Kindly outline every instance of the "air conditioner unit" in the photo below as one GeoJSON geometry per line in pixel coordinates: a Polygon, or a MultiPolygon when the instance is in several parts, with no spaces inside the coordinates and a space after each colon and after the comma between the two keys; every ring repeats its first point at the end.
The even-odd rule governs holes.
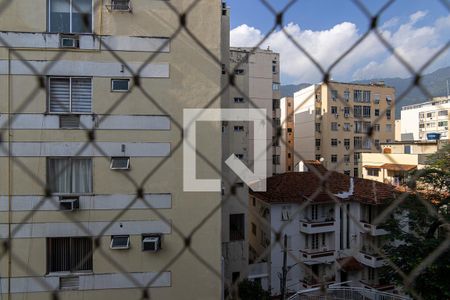
{"type": "Polygon", "coordinates": [[[106,6],[109,11],[130,12],[132,11],[131,3],[131,0],[111,0],[111,4],[106,6]]]}
{"type": "Polygon", "coordinates": [[[63,48],[70,48],[75,49],[79,48],[79,37],[74,35],[61,35],[60,38],[60,47],[63,48]]]}
{"type": "Polygon", "coordinates": [[[346,112],[344,115],[345,118],[348,118],[349,116],[348,112],[347,114],[346,112]]]}
{"type": "Polygon", "coordinates": [[[350,146],[345,146],[345,149],[348,150],[350,149],[350,146]]]}
{"type": "Polygon", "coordinates": [[[142,251],[156,252],[160,250],[161,248],[161,235],[143,235],[142,240],[142,251]]]}
{"type": "Polygon", "coordinates": [[[336,119],[339,115],[337,112],[335,115],[336,119]]]}
{"type": "Polygon", "coordinates": [[[60,197],[60,201],[59,202],[60,206],[60,210],[71,211],[73,211],[79,209],[79,198],[78,196],[72,197],[68,197],[62,196],[64,197],[60,197]]]}

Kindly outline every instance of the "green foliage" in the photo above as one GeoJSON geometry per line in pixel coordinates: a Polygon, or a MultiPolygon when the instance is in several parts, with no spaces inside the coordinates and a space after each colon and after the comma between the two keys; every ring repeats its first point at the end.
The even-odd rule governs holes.
{"type": "Polygon", "coordinates": [[[270,294],[262,288],[260,283],[258,282],[247,280],[243,280],[239,285],[238,290],[239,288],[239,299],[244,300],[266,300],[270,299],[270,294]]]}
{"type": "MultiPolygon", "coordinates": [[[[411,193],[397,208],[392,216],[384,226],[390,233],[389,237],[391,241],[384,249],[390,260],[404,273],[408,276],[443,243],[446,239],[450,238],[448,222],[450,222],[449,195],[450,155],[450,146],[446,146],[429,158],[429,167],[414,174],[417,178],[417,182],[413,186],[417,186],[417,193],[411,193]]],[[[406,290],[412,289],[426,299],[450,299],[450,288],[448,277],[450,273],[450,249],[448,248],[436,258],[436,259],[425,267],[412,282],[405,281],[395,270],[388,266],[382,272],[383,279],[404,286],[406,290]]]]}

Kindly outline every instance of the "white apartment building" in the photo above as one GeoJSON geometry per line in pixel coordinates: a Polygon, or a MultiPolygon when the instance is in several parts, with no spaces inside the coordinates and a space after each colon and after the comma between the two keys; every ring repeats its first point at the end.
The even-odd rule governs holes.
{"type": "MultiPolygon", "coordinates": [[[[223,102],[222,107],[227,108],[242,109],[257,108],[266,110],[268,119],[274,122],[267,122],[267,134],[265,138],[267,147],[267,177],[279,171],[280,165],[280,147],[275,141],[276,127],[279,126],[280,70],[279,54],[266,50],[259,49],[255,51],[249,48],[231,48],[230,55],[230,70],[234,70],[235,80],[235,86],[230,86],[228,93],[228,101],[223,102]]],[[[248,265],[248,240],[246,224],[248,224],[248,214],[247,209],[248,189],[242,181],[225,163],[222,168],[223,178],[223,199],[227,199],[222,208],[222,252],[225,264],[225,287],[229,288],[240,276],[245,277],[245,270],[248,265]]],[[[249,122],[224,122],[222,129],[223,157],[224,161],[233,154],[252,170],[254,162],[257,158],[253,157],[254,141],[265,137],[255,137],[253,133],[253,124],[249,122]]]]}
{"type": "Polygon", "coordinates": [[[263,286],[269,290],[273,296],[280,294],[280,288],[283,263],[283,249],[276,239],[275,233],[283,228],[281,236],[283,244],[284,235],[287,235],[287,293],[291,294],[297,291],[344,282],[349,286],[362,287],[369,290],[390,291],[394,289],[393,285],[379,278],[379,270],[386,263],[375,249],[383,246],[387,232],[376,226],[373,222],[378,214],[383,210],[388,200],[393,198],[394,191],[392,186],[360,178],[355,178],[333,171],[327,182],[330,192],[334,194],[335,200],[325,192],[314,194],[322,185],[312,169],[323,174],[327,171],[318,161],[302,163],[302,172],[292,172],[276,175],[268,179],[268,192],[250,192],[249,201],[249,230],[250,260],[255,262],[252,266],[252,278],[261,282],[263,286]],[[269,254],[261,262],[255,261],[268,250],[269,254]]]}
{"type": "MultiPolygon", "coordinates": [[[[183,29],[175,38],[171,38],[179,26],[179,17],[164,1],[142,0],[16,0],[1,3],[0,24],[0,128],[0,237],[3,242],[10,241],[10,250],[0,252],[0,299],[49,299],[55,291],[62,299],[139,299],[148,296],[153,299],[221,299],[221,273],[221,210],[216,211],[194,234],[190,246],[202,259],[203,263],[187,251],[174,262],[174,257],[187,246],[184,240],[221,201],[221,192],[183,192],[183,150],[176,148],[182,134],[176,124],[183,124],[183,108],[221,107],[220,100],[209,104],[223,88],[221,66],[209,59],[203,49],[183,29]]],[[[229,17],[223,13],[221,0],[200,1],[189,13],[187,26],[201,44],[220,60],[223,52],[222,24],[229,17]]],[[[221,170],[221,124],[200,126],[201,137],[196,145],[208,159],[211,166],[198,159],[197,176],[201,178],[219,178],[212,168],[221,170]]],[[[191,0],[172,0],[169,4],[181,12],[192,4],[191,0]]]]}
{"type": "Polygon", "coordinates": [[[413,140],[423,140],[439,138],[442,139],[448,139],[450,138],[448,125],[450,116],[450,97],[436,97],[431,101],[402,107],[401,111],[400,132],[400,137],[402,141],[413,140]]]}

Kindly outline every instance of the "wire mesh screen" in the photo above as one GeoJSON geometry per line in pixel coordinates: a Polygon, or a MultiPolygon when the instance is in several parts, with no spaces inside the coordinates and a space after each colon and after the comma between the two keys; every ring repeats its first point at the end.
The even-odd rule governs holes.
{"type": "MultiPolygon", "coordinates": [[[[210,236],[221,237],[220,216],[223,206],[232,205],[247,210],[249,199],[236,192],[242,185],[241,180],[231,181],[223,176],[223,167],[217,157],[211,157],[221,146],[214,146],[208,151],[195,150],[198,158],[212,177],[220,178],[229,189],[223,197],[215,192],[212,202],[202,201],[181,205],[182,199],[173,199],[173,204],[185,212],[175,219],[168,211],[173,207],[166,200],[171,191],[165,181],[175,181],[178,197],[190,197],[182,193],[182,181],[174,178],[183,166],[179,154],[183,147],[184,132],[181,109],[188,108],[220,108],[231,90],[239,93],[252,108],[259,105],[235,82],[241,67],[274,32],[282,32],[295,47],[298,55],[306,57],[322,75],[322,82],[331,90],[336,84],[331,78],[336,67],[371,36],[376,38],[409,73],[413,79],[405,91],[395,97],[395,106],[399,106],[411,90],[417,88],[428,98],[433,97],[421,81],[424,70],[449,49],[449,40],[421,66],[403,58],[380,31],[379,20],[396,1],[387,1],[376,13],[372,13],[361,0],[350,1],[367,19],[367,31],[331,64],[325,66],[285,29],[285,16],[295,6],[303,6],[302,1],[291,0],[279,11],[267,0],[258,1],[273,15],[273,27],[231,68],[217,48],[220,42],[205,44],[207,27],[198,24],[206,8],[217,7],[216,26],[221,23],[220,18],[227,15],[227,9],[218,1],[205,0],[179,1],[160,1],[152,6],[157,11],[149,15],[148,27],[154,25],[152,17],[165,26],[167,37],[152,45],[153,50],[132,55],[137,50],[121,44],[122,50],[106,39],[109,33],[97,32],[99,11],[135,12],[139,1],[91,1],[84,1],[62,0],[39,3],[49,12],[45,13],[48,33],[69,32],[58,36],[57,49],[49,49],[43,45],[39,51],[22,41],[13,40],[7,33],[17,31],[13,28],[6,28],[0,38],[2,61],[1,85],[0,151],[2,155],[1,210],[1,298],[12,299],[17,295],[47,292],[48,298],[56,299],[83,286],[88,290],[96,289],[89,281],[113,268],[115,274],[100,280],[116,283],[126,291],[119,295],[142,299],[158,299],[166,295],[155,287],[175,288],[178,284],[181,290],[193,280],[208,286],[215,283],[208,296],[186,295],[187,299],[213,299],[222,295],[227,299],[246,298],[241,287],[251,272],[246,263],[233,278],[224,278],[220,257],[221,246],[207,243],[210,236]],[[170,67],[170,78],[186,78],[182,89],[157,78],[169,78],[164,62],[171,59],[168,48],[176,48],[197,54],[197,61],[182,60],[183,68],[170,67]],[[123,201],[106,197],[98,208],[82,199],[98,196],[97,188],[116,194],[122,186],[131,191],[123,201]],[[151,141],[146,146],[155,158],[142,166],[126,153],[141,141],[151,141]],[[135,247],[156,253],[147,263],[140,262],[130,266],[130,257],[111,251],[127,249],[135,247]],[[92,63],[81,65],[86,76],[71,76],[78,67],[70,64],[68,75],[48,76],[68,60],[88,61],[92,63]],[[148,107],[158,119],[134,132],[132,123],[138,121],[139,107],[148,107]],[[103,71],[93,60],[114,63],[120,66],[119,70],[114,69],[110,86],[97,79],[103,71]],[[85,38],[81,33],[87,33],[98,57],[92,59],[88,51],[79,49],[85,38]],[[98,178],[107,168],[115,171],[115,183],[100,184],[98,178]],[[58,116],[50,126],[41,119],[25,119],[33,111],[40,111],[47,117],[58,116]],[[102,131],[107,127],[127,128],[126,143],[117,135],[102,131]],[[197,101],[182,97],[183,89],[191,89],[196,89],[189,97],[207,98],[200,107],[197,101]],[[172,131],[171,135],[142,133],[144,129],[172,131]],[[174,97],[185,100],[186,107],[167,103],[174,97]],[[38,197],[26,198],[31,186],[40,190],[38,197]],[[119,114],[132,115],[132,121],[112,119],[119,114]],[[171,269],[181,262],[187,265],[179,267],[181,274],[175,274],[171,269]],[[72,153],[61,149],[72,143],[77,143],[72,153]],[[98,93],[99,88],[114,92],[107,97],[98,93]],[[38,164],[32,161],[35,156],[44,158],[45,162],[38,164]],[[27,80],[17,80],[15,74],[26,74],[27,80]],[[138,228],[132,234],[120,228],[138,228]],[[196,71],[197,78],[186,72],[190,68],[196,71]],[[204,271],[195,274],[189,271],[192,267],[204,271]],[[166,234],[171,234],[171,243],[165,244],[166,234]],[[169,255],[155,250],[168,248],[169,255]],[[149,194],[149,187],[157,191],[167,191],[149,194]],[[204,207],[199,214],[195,203],[204,207]],[[45,242],[35,242],[33,237],[39,237],[45,242]],[[159,141],[170,140],[169,146],[159,141]],[[130,272],[134,267],[142,272],[130,272]],[[152,272],[144,270],[148,265],[152,272]]],[[[383,208],[372,223],[376,226],[385,222],[414,195],[422,212],[440,227],[439,236],[432,245],[424,243],[427,255],[415,257],[416,263],[408,265],[371,240],[367,242],[374,255],[384,261],[387,276],[395,277],[402,291],[413,298],[428,299],[420,276],[436,266],[449,250],[448,215],[439,208],[448,198],[448,169],[438,194],[441,199],[427,197],[410,187],[403,190],[383,208]]],[[[271,238],[252,263],[265,262],[276,246],[283,250],[319,289],[311,291],[312,295],[297,295],[295,290],[284,287],[284,296],[312,299],[328,299],[326,295],[341,297],[332,299],[375,299],[376,295],[331,287],[327,279],[302,262],[296,251],[289,251],[284,230],[298,216],[323,192],[342,208],[351,221],[365,231],[360,221],[325,184],[333,172],[346,163],[346,158],[337,159],[325,174],[314,168],[309,171],[322,182],[314,194],[297,209],[280,228],[276,228],[262,215],[247,211],[247,217],[229,219],[236,235],[229,238],[240,239],[251,234],[245,219],[251,217],[270,229],[271,238]]],[[[10,12],[25,1],[2,0],[0,4],[0,17],[14,22],[10,12]]],[[[289,146],[279,123],[274,129],[277,144],[289,146]]],[[[374,144],[376,128],[371,125],[363,131],[364,139],[374,144]]],[[[345,96],[337,93],[335,102],[347,106],[345,96]]],[[[445,0],[436,0],[447,13],[450,9],[450,4],[445,0]]],[[[391,112],[382,110],[372,124],[384,118],[391,112]]],[[[443,285],[434,288],[442,291],[442,299],[450,296],[443,285]]],[[[423,173],[417,171],[409,180],[418,182],[423,173]]],[[[304,153],[295,152],[295,157],[304,161],[304,153]]],[[[347,154],[352,158],[356,150],[351,146],[347,154]]],[[[273,124],[271,111],[266,122],[273,124]]],[[[291,270],[286,267],[283,281],[291,270]]]]}

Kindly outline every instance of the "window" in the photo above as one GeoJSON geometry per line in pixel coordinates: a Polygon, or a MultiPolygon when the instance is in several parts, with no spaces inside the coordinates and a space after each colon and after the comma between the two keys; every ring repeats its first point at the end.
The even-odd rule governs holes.
{"type": "Polygon", "coordinates": [[[446,110],[442,110],[444,111],[440,111],[438,112],[438,116],[448,116],[448,111],[446,110]]]}
{"type": "Polygon", "coordinates": [[[440,127],[445,127],[443,126],[447,127],[448,125],[448,121],[441,121],[439,122],[438,123],[439,128],[440,127]]]}
{"type": "Polygon", "coordinates": [[[244,98],[242,97],[234,97],[234,103],[244,103],[244,98]]]}
{"type": "Polygon", "coordinates": [[[380,140],[376,139],[375,138],[374,143],[375,147],[379,150],[381,149],[380,146],[380,140]]]}
{"type": "Polygon", "coordinates": [[[363,142],[363,138],[361,137],[354,137],[354,148],[357,149],[362,149],[363,142]]]}
{"type": "Polygon", "coordinates": [[[280,88],[280,83],[273,83],[272,87],[273,91],[278,91],[280,88]]]}
{"type": "Polygon", "coordinates": [[[230,241],[244,240],[245,236],[245,215],[243,214],[231,214],[229,218],[229,228],[230,232],[229,233],[229,237],[230,241]]]}
{"type": "Polygon", "coordinates": [[[369,106],[363,106],[363,117],[366,118],[370,118],[371,116],[371,107],[369,106]]]}
{"type": "Polygon", "coordinates": [[[112,79],[111,82],[111,87],[112,91],[117,92],[125,92],[129,91],[129,79],[112,79]]]}
{"type": "Polygon", "coordinates": [[[318,155],[315,155],[315,159],[318,161],[322,160],[321,159],[321,155],[320,154],[316,154],[318,155]]]}
{"type": "Polygon", "coordinates": [[[369,122],[356,121],[354,122],[355,128],[355,133],[369,133],[371,128],[371,123],[369,122]]]}
{"type": "Polygon", "coordinates": [[[321,140],[320,139],[316,139],[315,141],[315,145],[316,147],[320,147],[321,143],[321,140]]]}
{"type": "Polygon", "coordinates": [[[350,163],[350,155],[344,155],[344,162],[346,163],[350,163]]]}
{"type": "Polygon", "coordinates": [[[311,220],[317,220],[318,218],[318,205],[311,205],[311,220]]]}
{"type": "Polygon", "coordinates": [[[272,65],[272,73],[275,74],[277,73],[277,66],[276,65],[272,65]]]}
{"type": "Polygon", "coordinates": [[[255,225],[252,221],[251,226],[252,233],[255,237],[256,235],[257,230],[256,223],[255,225]]]}
{"type": "Polygon", "coordinates": [[[283,206],[282,209],[281,216],[281,220],[284,221],[289,221],[290,219],[290,208],[286,206],[283,206]]]}
{"type": "Polygon", "coordinates": [[[344,170],[344,175],[350,176],[350,170],[344,170]]]}
{"type": "Polygon", "coordinates": [[[244,155],[239,153],[235,153],[235,156],[239,159],[243,159],[244,157],[244,155]]]}
{"type": "Polygon", "coordinates": [[[54,113],[90,113],[92,109],[92,78],[75,78],[49,77],[49,112],[54,113]]]}
{"type": "Polygon", "coordinates": [[[280,155],[273,155],[273,164],[276,165],[280,165],[280,155]]]}
{"type": "Polygon", "coordinates": [[[128,157],[113,157],[111,158],[110,169],[120,170],[124,170],[129,169],[130,165],[130,158],[128,157]]]}
{"type": "Polygon", "coordinates": [[[379,104],[380,100],[380,95],[379,94],[375,94],[374,97],[374,102],[375,104],[379,104]]]}
{"type": "Polygon", "coordinates": [[[331,90],[331,97],[333,101],[336,101],[338,97],[338,91],[336,90],[331,90]]]}
{"type": "Polygon", "coordinates": [[[331,146],[336,147],[338,146],[338,140],[336,139],[331,139],[331,146]]]}
{"type": "Polygon", "coordinates": [[[380,114],[380,110],[379,109],[375,109],[374,112],[374,116],[379,116],[380,114]]]}
{"type": "Polygon", "coordinates": [[[374,124],[373,127],[373,131],[379,132],[380,130],[380,124],[374,124]]]}
{"type": "Polygon", "coordinates": [[[363,91],[363,102],[368,103],[370,103],[371,93],[371,91],[363,91]]]}
{"type": "Polygon", "coordinates": [[[49,158],[47,165],[47,181],[53,193],[64,194],[83,194],[92,193],[92,160],[89,158],[49,158]]]}
{"type": "Polygon", "coordinates": [[[359,177],[359,172],[358,168],[354,168],[354,177],[357,177],[355,178],[359,177]]]}
{"type": "Polygon", "coordinates": [[[289,158],[291,158],[291,153],[288,153],[287,156],[289,158]]]}
{"type": "Polygon", "coordinates": [[[350,123],[344,123],[343,130],[346,131],[350,131],[350,123]]]}
{"type": "Polygon", "coordinates": [[[389,121],[391,118],[391,111],[392,110],[388,109],[386,111],[386,117],[389,121]]]}
{"type": "Polygon", "coordinates": [[[272,107],[275,111],[275,109],[279,109],[280,107],[280,100],[276,99],[273,99],[272,102],[273,106],[272,104],[273,107],[272,107]]]}
{"type": "Polygon", "coordinates": [[[386,132],[391,132],[392,130],[392,125],[390,124],[386,124],[386,132]]]}
{"type": "Polygon", "coordinates": [[[344,114],[345,116],[349,116],[350,114],[350,107],[344,107],[344,114]]]}
{"type": "Polygon", "coordinates": [[[362,102],[363,96],[363,91],[361,90],[354,90],[354,102],[362,102]]]}
{"type": "Polygon", "coordinates": [[[367,169],[367,172],[368,176],[373,176],[378,177],[379,175],[379,173],[380,169],[376,168],[371,168],[367,169]]]}
{"type": "Polygon", "coordinates": [[[426,114],[427,119],[428,118],[430,118],[434,117],[434,113],[430,113],[432,112],[426,114]]]}
{"type": "Polygon", "coordinates": [[[361,160],[361,153],[357,152],[355,152],[354,155],[354,164],[358,164],[361,160]]]}
{"type": "Polygon", "coordinates": [[[404,148],[404,153],[407,154],[411,154],[411,145],[405,145],[404,148]]]}
{"type": "Polygon", "coordinates": [[[119,250],[122,249],[129,249],[130,247],[130,236],[128,235],[113,235],[111,238],[110,248],[113,249],[119,250]]]}
{"type": "Polygon", "coordinates": [[[244,126],[234,126],[234,131],[237,132],[243,132],[244,130],[244,126]]]}
{"type": "Polygon", "coordinates": [[[335,106],[331,106],[331,114],[337,114],[338,112],[338,108],[335,106]]]}
{"type": "Polygon", "coordinates": [[[355,118],[359,118],[362,117],[362,106],[354,106],[354,116],[355,118]]]}
{"type": "Polygon", "coordinates": [[[321,234],[312,234],[311,237],[311,249],[318,249],[319,247],[319,235],[321,234]]]}
{"type": "Polygon", "coordinates": [[[89,237],[74,238],[70,237],[65,237],[61,238],[47,238],[47,273],[56,272],[69,272],[92,271],[92,239],[89,237]]]}
{"type": "Polygon", "coordinates": [[[350,99],[350,92],[348,91],[344,91],[344,100],[346,100],[348,102],[350,99]]]}
{"type": "Polygon", "coordinates": [[[292,132],[292,128],[287,128],[287,132],[290,133],[292,132]]]}
{"type": "Polygon", "coordinates": [[[93,17],[92,8],[93,10],[92,0],[49,0],[48,28],[50,32],[75,33],[92,33],[92,15],[93,17]]]}
{"type": "Polygon", "coordinates": [[[350,139],[344,139],[344,146],[346,147],[350,147],[350,139]]]}
{"type": "Polygon", "coordinates": [[[255,208],[256,206],[256,198],[254,197],[252,197],[252,204],[255,208]]]}
{"type": "Polygon", "coordinates": [[[315,123],[315,131],[320,133],[321,131],[321,123],[315,123]]]}
{"type": "Polygon", "coordinates": [[[331,122],[331,130],[333,131],[337,131],[338,129],[338,124],[335,122],[331,122]]]}
{"type": "Polygon", "coordinates": [[[333,163],[337,163],[338,159],[337,155],[331,155],[331,162],[333,163]]]}
{"type": "Polygon", "coordinates": [[[245,69],[235,69],[234,72],[235,75],[243,75],[245,73],[244,70],[245,69]]]}

